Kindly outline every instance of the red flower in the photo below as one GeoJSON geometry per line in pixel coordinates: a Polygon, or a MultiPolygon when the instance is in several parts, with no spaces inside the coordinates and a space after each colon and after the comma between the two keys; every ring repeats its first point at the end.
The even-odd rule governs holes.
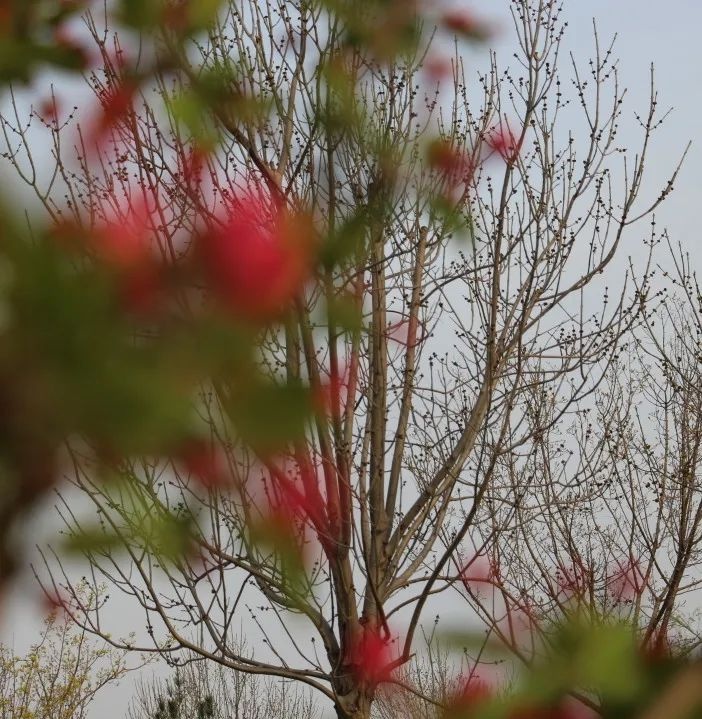
{"type": "Polygon", "coordinates": [[[125,80],[104,90],[100,96],[101,108],[93,122],[88,136],[90,145],[101,145],[109,131],[121,120],[125,118],[133,106],[133,102],[137,89],[136,84],[129,80],[125,80]]]}
{"type": "Polygon", "coordinates": [[[453,10],[445,13],[441,18],[441,25],[446,29],[452,32],[462,35],[468,39],[482,41],[490,37],[491,33],[487,26],[476,18],[473,14],[467,11],[457,10],[453,10]]]}
{"type": "Polygon", "coordinates": [[[472,179],[475,169],[472,159],[465,151],[455,147],[449,141],[442,139],[436,139],[430,143],[427,152],[427,159],[430,167],[438,171],[448,180],[454,182],[468,182],[472,179]]]}
{"type": "Polygon", "coordinates": [[[117,281],[118,291],[126,308],[137,313],[149,312],[154,309],[163,290],[162,270],[153,253],[150,241],[151,230],[148,210],[145,199],[129,210],[126,218],[110,218],[95,230],[91,239],[92,248],[99,259],[114,275],[117,281]]]}
{"type": "Polygon", "coordinates": [[[453,66],[451,61],[449,58],[439,55],[432,55],[425,60],[423,67],[423,71],[431,82],[438,82],[450,76],[453,70],[453,66]]]}
{"type": "Polygon", "coordinates": [[[637,560],[632,558],[624,562],[619,562],[608,580],[608,588],[609,592],[615,601],[620,602],[624,600],[632,600],[636,597],[641,595],[646,587],[646,580],[637,560]]]}
{"type": "Polygon", "coordinates": [[[340,372],[337,370],[328,372],[328,378],[324,379],[313,398],[317,411],[321,414],[325,415],[330,414],[334,419],[338,419],[345,411],[348,392],[348,372],[344,371],[340,372]]]}
{"type": "Polygon", "coordinates": [[[352,643],[347,655],[347,662],[357,681],[374,686],[381,683],[391,681],[393,673],[390,640],[382,635],[380,630],[373,626],[364,626],[357,637],[352,643]]]}
{"type": "Polygon", "coordinates": [[[511,164],[516,161],[521,150],[521,140],[515,136],[508,125],[501,126],[495,130],[485,139],[485,143],[490,150],[497,153],[504,161],[511,164]]]}
{"type": "Polygon", "coordinates": [[[92,248],[100,259],[109,265],[117,269],[129,270],[152,261],[153,257],[150,241],[152,231],[147,199],[143,195],[135,201],[131,201],[126,211],[109,210],[103,223],[96,228],[92,241],[92,248]]]}
{"type": "Polygon", "coordinates": [[[191,439],[180,448],[179,458],[189,475],[196,479],[205,489],[215,489],[225,487],[228,483],[228,477],[220,457],[211,443],[201,439],[191,439]]]}
{"type": "Polygon", "coordinates": [[[45,98],[39,103],[37,110],[37,114],[43,122],[49,125],[55,123],[58,117],[58,110],[56,98],[52,95],[51,97],[45,98]]]}
{"type": "Polygon", "coordinates": [[[491,698],[492,692],[487,683],[476,676],[471,676],[463,684],[459,691],[451,697],[446,708],[446,716],[449,717],[456,715],[463,717],[470,716],[491,698]]]}
{"type": "Polygon", "coordinates": [[[201,252],[205,271],[218,298],[239,319],[256,324],[265,323],[279,318],[298,294],[311,273],[313,256],[313,228],[309,218],[273,208],[259,197],[250,193],[237,199],[234,207],[221,227],[214,228],[201,238],[201,252]]]}
{"type": "Polygon", "coordinates": [[[49,591],[45,589],[42,597],[45,614],[49,616],[54,615],[63,615],[67,613],[69,608],[69,601],[59,590],[49,591]]]}
{"type": "Polygon", "coordinates": [[[461,572],[461,579],[465,587],[475,590],[479,589],[479,585],[485,584],[494,585],[499,578],[499,572],[495,564],[482,554],[476,554],[466,565],[461,572]]]}
{"type": "Polygon", "coordinates": [[[253,516],[249,526],[252,539],[256,542],[275,549],[285,556],[287,561],[300,567],[304,566],[307,552],[308,503],[305,494],[296,483],[294,477],[288,477],[284,470],[271,471],[271,479],[264,482],[264,496],[259,499],[260,513],[258,517],[253,516]]]}
{"type": "Polygon", "coordinates": [[[306,462],[286,461],[282,467],[275,468],[270,463],[272,494],[269,498],[272,510],[276,512],[282,512],[305,522],[309,522],[319,531],[328,531],[326,520],[326,511],[321,487],[322,483],[321,470],[313,461],[306,462]]]}

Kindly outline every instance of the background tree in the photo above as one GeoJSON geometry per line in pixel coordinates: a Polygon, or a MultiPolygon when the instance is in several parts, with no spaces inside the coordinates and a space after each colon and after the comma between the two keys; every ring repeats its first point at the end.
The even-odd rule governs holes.
{"type": "Polygon", "coordinates": [[[691,657],[699,655],[700,629],[695,595],[700,585],[699,571],[702,511],[699,498],[700,397],[699,392],[699,285],[689,257],[653,227],[647,245],[664,245],[665,256],[641,274],[636,286],[641,302],[640,320],[624,346],[626,350],[610,368],[592,399],[580,407],[572,422],[564,427],[552,422],[553,402],[547,392],[533,397],[533,422],[545,428],[529,457],[511,456],[507,465],[516,487],[529,486],[522,494],[509,532],[498,531],[508,524],[499,509],[483,532],[498,537],[479,558],[472,557],[460,588],[489,627],[489,634],[511,649],[515,657],[528,665],[548,643],[553,621],[565,620],[584,610],[599,618],[626,619],[645,652],[691,657]]]}
{"type": "MultiPolygon", "coordinates": [[[[0,645],[0,718],[5,719],[32,719],[36,717],[50,717],[54,719],[86,719],[89,707],[97,695],[106,685],[116,683],[136,667],[129,667],[127,652],[113,648],[78,628],[68,616],[55,607],[46,619],[40,639],[22,656],[16,655],[10,647],[0,645]]],[[[85,602],[90,602],[89,592],[77,590],[85,602]]]]}
{"type": "Polygon", "coordinates": [[[251,719],[299,717],[303,719],[315,719],[320,715],[311,692],[290,683],[231,671],[224,667],[199,659],[178,668],[171,679],[142,681],[128,714],[129,719],[175,719],[195,717],[218,719],[251,719]]]}
{"type": "MultiPolygon", "coordinates": [[[[575,66],[571,98],[557,70],[563,28],[557,3],[516,0],[511,4],[519,50],[516,70],[499,70],[496,58],[474,93],[459,55],[452,60],[447,104],[433,83],[423,84],[429,43],[401,4],[369,5],[361,27],[345,4],[331,16],[318,3],[233,3],[185,53],[172,45],[169,25],[160,38],[179,60],[139,91],[118,60],[127,50],[90,15],[87,20],[104,66],[89,79],[105,112],[92,135],[79,131],[76,154],[64,140],[68,128],[56,120],[48,124],[63,198],[33,178],[28,182],[55,221],[103,240],[91,253],[104,260],[129,306],[149,318],[162,311],[140,239],[146,236],[161,266],[183,283],[166,310],[196,317],[204,305],[235,324],[227,361],[218,352],[195,403],[200,442],[175,445],[166,461],[138,448],[124,456],[71,444],[71,480],[94,502],[99,523],[89,525],[64,505],[64,518],[94,566],[144,610],[147,637],[122,646],[158,652],[175,661],[183,649],[237,671],[298,680],[327,696],[341,719],[368,717],[380,683],[404,684],[393,671],[410,661],[420,620],[444,591],[471,581],[472,558],[490,555],[486,579],[498,577],[498,548],[521,527],[522,507],[535,496],[545,437],[576,415],[626,349],[623,339],[641,317],[641,297],[625,283],[602,304],[603,281],[632,225],[652,212],[672,187],[672,179],[653,203],[639,201],[647,148],[658,124],[655,95],[643,120],[639,147],[628,157],[616,140],[623,99],[610,51],[598,52],[583,77],[575,66]],[[234,618],[244,612],[262,638],[253,657],[242,655],[233,636],[234,618]],[[623,183],[612,182],[612,163],[627,156],[623,183]],[[194,113],[199,96],[210,98],[211,116],[194,113]],[[112,482],[96,479],[107,455],[112,482]],[[461,249],[451,239],[461,229],[471,237],[461,249]],[[582,140],[567,129],[578,122],[585,128],[582,140]],[[238,338],[257,350],[242,357],[238,338]],[[396,52],[382,54],[387,40],[396,52]]],[[[105,635],[104,609],[85,606],[75,596],[73,617],[87,630],[105,635]]],[[[445,13],[434,18],[443,29],[473,36],[481,29],[467,14],[445,13]]],[[[17,169],[32,152],[18,126],[5,120],[20,140],[9,157],[17,169]]],[[[491,628],[501,619],[488,607],[482,616],[491,628]]],[[[54,582],[72,585],[54,566],[54,582]]],[[[146,346],[151,335],[147,322],[139,336],[146,346]]]]}

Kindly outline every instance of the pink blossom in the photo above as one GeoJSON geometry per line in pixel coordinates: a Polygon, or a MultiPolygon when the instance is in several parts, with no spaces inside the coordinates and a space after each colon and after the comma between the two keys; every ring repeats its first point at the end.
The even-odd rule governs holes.
{"type": "Polygon", "coordinates": [[[465,587],[474,590],[479,589],[479,585],[485,584],[492,585],[499,581],[499,569],[496,564],[483,554],[476,554],[465,566],[461,572],[461,579],[465,587]]]}
{"type": "Polygon", "coordinates": [[[505,124],[496,129],[486,137],[485,144],[491,151],[498,154],[503,160],[509,164],[516,162],[521,150],[521,139],[516,137],[509,126],[505,124]]]}
{"type": "Polygon", "coordinates": [[[358,681],[371,686],[390,681],[393,675],[392,665],[391,644],[390,638],[384,635],[382,630],[373,625],[364,625],[358,635],[352,642],[347,655],[347,662],[351,671],[358,681]]]}
{"type": "Polygon", "coordinates": [[[443,14],[441,18],[441,25],[448,30],[472,40],[483,41],[490,37],[491,32],[485,24],[468,11],[464,10],[452,10],[443,14]]]}
{"type": "Polygon", "coordinates": [[[430,167],[436,170],[450,182],[469,182],[472,178],[476,168],[471,156],[463,149],[455,147],[450,141],[442,139],[436,139],[429,144],[427,151],[427,160],[430,167]]]}
{"type": "Polygon", "coordinates": [[[626,600],[632,600],[643,593],[646,585],[645,577],[640,567],[638,560],[631,558],[629,560],[617,563],[608,580],[608,591],[615,601],[620,602],[626,600]]]}
{"type": "Polygon", "coordinates": [[[164,289],[162,267],[157,261],[152,248],[152,223],[145,196],[129,207],[125,215],[120,217],[117,211],[107,217],[103,223],[96,227],[90,238],[90,246],[96,256],[115,277],[120,298],[126,309],[139,313],[150,312],[155,309],[164,289]]]}
{"type": "Polygon", "coordinates": [[[92,121],[88,135],[88,143],[89,147],[102,145],[111,130],[122,120],[126,117],[133,107],[133,102],[138,88],[136,84],[129,80],[124,80],[109,87],[102,91],[99,98],[101,107],[92,121]]]}
{"type": "Polygon", "coordinates": [[[449,698],[446,715],[449,716],[472,716],[475,711],[482,705],[488,702],[492,696],[492,691],[488,683],[484,681],[477,675],[471,675],[467,680],[463,682],[459,690],[449,698]]]}
{"type": "Polygon", "coordinates": [[[556,579],[559,589],[559,594],[563,594],[567,597],[583,598],[587,590],[591,575],[591,571],[578,560],[571,563],[571,567],[567,567],[561,563],[556,570],[556,579]]]}
{"type": "Polygon", "coordinates": [[[37,114],[43,122],[49,125],[54,124],[58,117],[58,104],[56,98],[52,96],[42,99],[37,108],[37,114]]]}
{"type": "Polygon", "coordinates": [[[453,70],[453,66],[450,59],[441,55],[435,54],[428,57],[425,61],[422,68],[428,79],[432,82],[436,83],[451,76],[453,70]]]}
{"type": "Polygon", "coordinates": [[[339,419],[345,411],[348,394],[348,370],[331,369],[322,380],[320,385],[314,395],[313,400],[316,408],[319,413],[325,415],[330,414],[334,420],[339,419]]]}
{"type": "Polygon", "coordinates": [[[314,235],[310,218],[301,214],[293,215],[285,210],[276,208],[274,203],[265,201],[253,193],[247,193],[235,199],[234,205],[221,226],[212,228],[200,238],[200,248],[204,269],[216,295],[227,309],[238,319],[255,324],[266,323],[280,318],[301,291],[304,284],[311,275],[313,262],[314,235]]]}
{"type": "Polygon", "coordinates": [[[186,442],[178,451],[179,459],[188,473],[192,477],[206,489],[217,489],[227,487],[230,483],[230,478],[226,470],[225,462],[211,442],[203,439],[194,438],[186,442]]]}

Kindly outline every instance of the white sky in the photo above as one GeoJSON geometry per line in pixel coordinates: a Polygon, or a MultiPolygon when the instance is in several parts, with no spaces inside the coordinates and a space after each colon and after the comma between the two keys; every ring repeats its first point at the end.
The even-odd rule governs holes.
{"type": "MultiPolygon", "coordinates": [[[[618,37],[615,53],[620,59],[621,83],[628,88],[623,124],[627,131],[635,109],[646,110],[649,90],[649,64],[654,62],[661,109],[671,106],[674,110],[659,134],[649,156],[649,178],[657,184],[663,184],[688,140],[694,143],[673,194],[658,213],[658,225],[668,227],[673,241],[680,241],[694,256],[697,252],[700,201],[699,192],[702,182],[702,142],[698,142],[702,121],[702,42],[699,37],[702,26],[702,1],[692,0],[566,0],[565,16],[569,23],[565,46],[581,61],[588,60],[592,47],[592,17],[596,18],[601,41],[603,45],[616,33],[618,37]]],[[[18,651],[36,639],[41,613],[38,590],[28,574],[19,580],[11,592],[0,622],[0,640],[16,644],[18,651]]],[[[479,13],[495,18],[503,33],[494,44],[503,63],[509,59],[513,40],[506,10],[509,0],[484,0],[469,4],[479,13]]],[[[94,704],[90,719],[123,719],[132,690],[129,680],[123,687],[106,691],[94,704]]],[[[45,534],[51,523],[51,511],[39,512],[37,519],[26,527],[27,544],[31,545],[45,534]]],[[[477,49],[470,57],[478,65],[485,63],[485,52],[477,49]]],[[[132,616],[125,609],[124,624],[128,628],[130,620],[141,621],[141,617],[132,616]]],[[[1,174],[5,180],[9,175],[4,170],[1,174]]],[[[41,94],[46,94],[46,88],[38,88],[41,94]]],[[[564,75],[566,59],[562,57],[564,75]]],[[[56,88],[60,97],[62,87],[56,88]]]]}

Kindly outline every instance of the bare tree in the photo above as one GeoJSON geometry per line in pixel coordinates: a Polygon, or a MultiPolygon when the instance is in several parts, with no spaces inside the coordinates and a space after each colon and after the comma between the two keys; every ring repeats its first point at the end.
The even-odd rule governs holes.
{"type": "Polygon", "coordinates": [[[128,714],[129,719],[172,719],[196,717],[204,719],[253,719],[299,717],[303,719],[314,719],[320,715],[310,691],[301,690],[296,686],[282,680],[273,680],[231,671],[220,665],[214,665],[204,660],[196,660],[178,669],[172,679],[159,681],[154,679],[140,684],[128,714]]]}
{"type": "MultiPolygon", "coordinates": [[[[193,652],[232,670],[300,681],[331,700],[340,719],[368,718],[380,683],[393,683],[415,692],[393,671],[410,661],[421,621],[446,591],[471,583],[466,565],[485,554],[493,579],[509,561],[512,539],[521,547],[522,573],[538,568],[544,522],[557,549],[571,547],[560,533],[560,508],[574,504],[556,466],[558,436],[623,358],[625,337],[642,317],[640,295],[615,262],[630,228],[651,214],[670,190],[676,171],[651,203],[640,199],[647,151],[658,122],[656,93],[641,118],[640,139],[630,155],[617,138],[624,100],[611,47],[600,48],[583,68],[573,62],[567,82],[560,69],[563,30],[559,2],[512,0],[517,59],[505,70],[492,55],[490,68],[474,82],[460,55],[453,56],[451,76],[442,93],[421,74],[429,47],[423,40],[389,62],[350,42],[346,27],[315,2],[234,2],[205,41],[192,47],[190,71],[174,76],[164,72],[152,95],[145,92],[111,131],[118,153],[104,151],[98,164],[81,147],[74,158],[58,124],[51,126],[57,172],[70,202],[34,182],[30,183],[53,218],[69,213],[86,226],[122,211],[148,190],[154,246],[175,265],[190,258],[184,238],[224,207],[240,207],[252,192],[273,205],[309,211],[331,257],[284,325],[261,336],[259,362],[271,379],[307,384],[322,401],[305,432],[276,455],[250,448],[265,434],[267,409],[246,404],[246,394],[225,376],[204,389],[196,404],[230,491],[206,486],[180,463],[142,458],[118,463],[124,482],[107,486],[95,480],[90,454],[74,446],[71,480],[92,500],[109,543],[88,551],[94,574],[104,576],[144,611],[148,637],[119,645],[158,652],[176,663],[180,652],[193,652]],[[210,69],[225,69],[233,98],[204,120],[223,134],[222,146],[203,160],[202,181],[182,187],[192,143],[174,114],[191,86],[210,69]],[[172,511],[191,529],[191,554],[175,555],[144,526],[172,511]],[[253,657],[240,653],[232,631],[239,616],[245,616],[255,637],[253,657]],[[256,425],[244,440],[230,431],[232,414],[256,425]],[[469,228],[470,241],[461,245],[454,237],[457,225],[469,228]],[[274,110],[269,116],[245,102],[255,97],[274,110]],[[150,104],[160,97],[171,114],[164,117],[150,104]]],[[[120,82],[119,41],[88,20],[106,66],[90,82],[103,102],[120,82]]],[[[91,631],[108,636],[106,610],[84,606],[74,619],[91,631]]],[[[18,122],[5,118],[20,139],[10,158],[17,168],[32,152],[18,122]]],[[[472,604],[491,629],[500,625],[496,610],[475,600],[472,604]]],[[[84,531],[84,521],[64,503],[62,514],[76,535],[84,531]]],[[[72,584],[53,565],[53,582],[72,584]]],[[[523,600],[506,596],[509,615],[523,600]]],[[[568,525],[570,532],[591,531],[591,527],[568,525]]],[[[196,311],[194,294],[181,298],[196,311]]]]}
{"type": "Polygon", "coordinates": [[[502,471],[517,480],[513,486],[519,500],[515,510],[497,507],[481,535],[497,537],[480,556],[469,556],[460,590],[487,625],[491,636],[498,639],[527,665],[542,652],[554,622],[584,611],[596,617],[628,620],[642,648],[649,652],[671,652],[682,658],[699,654],[700,630],[695,592],[700,588],[700,554],[702,510],[699,492],[699,450],[701,441],[699,285],[689,255],[672,245],[665,232],[657,235],[655,227],[646,243],[667,245],[666,256],[643,272],[637,284],[642,309],[639,322],[591,400],[582,404],[568,424],[552,422],[554,399],[547,391],[534,396],[531,423],[544,429],[528,454],[509,456],[502,471]]]}

